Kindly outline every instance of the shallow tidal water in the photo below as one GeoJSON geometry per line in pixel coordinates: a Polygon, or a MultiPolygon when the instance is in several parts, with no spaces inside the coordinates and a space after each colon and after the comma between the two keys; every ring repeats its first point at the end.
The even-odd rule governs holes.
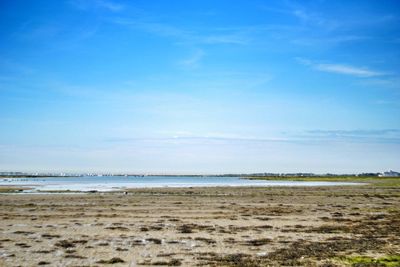
{"type": "Polygon", "coordinates": [[[109,191],[133,188],[149,188],[172,187],[195,187],[250,186],[264,186],[269,187],[274,186],[331,186],[356,185],[360,183],[313,181],[283,181],[276,180],[272,181],[260,180],[248,180],[241,177],[229,177],[201,176],[194,177],[190,176],[83,176],[79,177],[51,177],[29,178],[6,178],[0,179],[0,186],[25,186],[33,189],[27,192],[72,190],[73,191],[109,191]]]}

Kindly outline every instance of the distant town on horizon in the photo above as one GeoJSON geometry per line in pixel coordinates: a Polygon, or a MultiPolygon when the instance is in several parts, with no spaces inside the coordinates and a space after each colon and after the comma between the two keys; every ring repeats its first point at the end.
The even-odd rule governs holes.
{"type": "Polygon", "coordinates": [[[248,177],[304,177],[334,177],[339,176],[374,177],[400,177],[400,172],[389,170],[390,171],[376,172],[346,173],[313,173],[309,172],[285,173],[272,173],[268,172],[260,173],[225,173],[217,174],[213,173],[207,174],[189,174],[157,173],[144,173],[122,172],[111,173],[103,172],[32,172],[0,172],[0,177],[66,177],[89,176],[160,176],[184,176],[199,177],[204,176],[227,177],[231,176],[248,177]]]}

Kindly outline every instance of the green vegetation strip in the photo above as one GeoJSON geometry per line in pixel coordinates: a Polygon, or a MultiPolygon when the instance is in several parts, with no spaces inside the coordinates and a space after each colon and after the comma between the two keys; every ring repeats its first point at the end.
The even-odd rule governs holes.
{"type": "Polygon", "coordinates": [[[23,190],[28,190],[32,188],[14,187],[8,186],[4,187],[0,186],[0,193],[17,193],[25,191],[23,190]]]}
{"type": "Polygon", "coordinates": [[[382,187],[400,187],[400,177],[373,177],[351,176],[307,176],[303,177],[293,176],[264,176],[266,177],[258,176],[254,176],[252,177],[246,177],[246,179],[255,180],[271,180],[294,181],[313,181],[318,182],[316,181],[331,182],[359,182],[367,184],[365,185],[371,184],[382,187]]]}
{"type": "Polygon", "coordinates": [[[400,255],[393,255],[389,256],[386,256],[378,258],[374,258],[365,256],[359,256],[347,257],[343,259],[344,261],[352,266],[358,266],[356,267],[367,266],[379,266],[392,267],[396,267],[400,266],[400,255]]]}

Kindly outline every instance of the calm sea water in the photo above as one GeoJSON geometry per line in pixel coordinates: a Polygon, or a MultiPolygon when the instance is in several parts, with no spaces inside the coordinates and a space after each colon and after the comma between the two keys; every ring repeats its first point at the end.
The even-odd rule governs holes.
{"type": "Polygon", "coordinates": [[[181,176],[177,177],[169,176],[146,176],[142,177],[130,176],[87,176],[83,177],[67,177],[23,178],[18,178],[0,179],[0,185],[10,185],[25,186],[33,188],[32,192],[39,191],[68,190],[75,191],[88,191],[92,190],[103,191],[108,191],[125,189],[130,188],[148,188],[171,187],[199,187],[222,186],[327,186],[350,185],[355,185],[358,183],[328,182],[313,182],[291,181],[274,181],[248,180],[237,177],[211,177],[213,176],[197,177],[181,176]]]}

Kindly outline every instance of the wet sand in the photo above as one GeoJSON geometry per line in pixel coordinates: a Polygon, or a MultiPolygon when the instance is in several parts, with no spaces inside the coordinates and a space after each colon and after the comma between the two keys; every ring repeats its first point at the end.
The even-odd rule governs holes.
{"type": "Polygon", "coordinates": [[[214,188],[167,188],[130,190],[126,196],[123,192],[79,194],[0,194],[0,266],[169,266],[350,266],[354,256],[382,257],[400,254],[400,187],[378,187],[371,185],[357,186],[326,187],[214,188]]]}

